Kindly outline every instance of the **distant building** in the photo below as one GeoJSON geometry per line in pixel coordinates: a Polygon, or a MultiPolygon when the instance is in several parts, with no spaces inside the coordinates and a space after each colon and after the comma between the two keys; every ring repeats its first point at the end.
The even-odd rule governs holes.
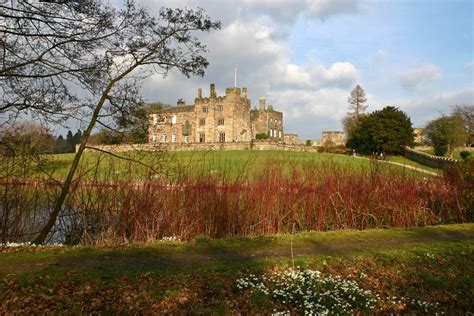
{"type": "Polygon", "coordinates": [[[346,142],[345,138],[344,137],[344,132],[340,131],[323,131],[322,134],[322,139],[317,139],[311,140],[312,144],[312,146],[320,147],[325,146],[344,146],[346,142]]]}
{"type": "Polygon", "coordinates": [[[283,113],[281,112],[275,111],[271,105],[266,108],[266,102],[264,97],[261,97],[259,101],[260,101],[259,109],[253,109],[250,111],[250,115],[252,127],[252,132],[254,130],[253,139],[255,139],[256,134],[265,133],[272,139],[276,140],[283,141],[283,113]]]}
{"type": "Polygon", "coordinates": [[[283,138],[283,142],[286,144],[290,144],[295,145],[295,144],[299,144],[302,142],[299,139],[298,134],[290,133],[292,134],[284,134],[283,138]]]}
{"type": "Polygon", "coordinates": [[[414,138],[414,142],[417,144],[423,144],[424,142],[424,129],[422,128],[414,128],[414,134],[415,134],[414,138]]]}
{"type": "Polygon", "coordinates": [[[210,97],[202,97],[202,89],[198,89],[198,93],[193,105],[186,105],[184,99],[179,99],[176,107],[159,110],[149,115],[148,139],[149,143],[209,143],[248,142],[255,138],[256,134],[265,133],[272,139],[279,141],[283,141],[283,113],[273,110],[272,106],[266,107],[265,98],[261,97],[259,109],[251,109],[251,103],[248,97],[247,88],[242,88],[242,94],[240,88],[234,87],[225,89],[225,96],[217,96],[214,84],[210,84],[210,97]]]}

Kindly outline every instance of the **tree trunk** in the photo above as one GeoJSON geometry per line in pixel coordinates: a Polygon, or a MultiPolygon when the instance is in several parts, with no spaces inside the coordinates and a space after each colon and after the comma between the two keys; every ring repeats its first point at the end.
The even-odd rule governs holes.
{"type": "Polygon", "coordinates": [[[81,157],[85,149],[88,140],[91,134],[99,114],[105,102],[106,98],[112,87],[114,82],[111,82],[107,87],[97,105],[93,113],[93,115],[86,130],[83,135],[83,139],[74,157],[74,159],[70,168],[66,179],[62,187],[60,195],[58,199],[46,225],[38,235],[31,243],[40,244],[44,243],[48,234],[53,227],[66,199],[70,187],[81,157]]]}

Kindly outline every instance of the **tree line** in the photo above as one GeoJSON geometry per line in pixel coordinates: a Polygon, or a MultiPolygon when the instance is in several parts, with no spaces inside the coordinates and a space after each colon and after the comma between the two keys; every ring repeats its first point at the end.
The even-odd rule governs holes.
{"type": "MultiPolygon", "coordinates": [[[[404,147],[411,147],[415,145],[415,136],[410,117],[398,108],[392,106],[388,106],[380,110],[369,113],[365,112],[368,106],[366,105],[367,99],[365,92],[358,84],[352,91],[348,99],[349,111],[342,121],[347,139],[346,147],[363,154],[381,153],[394,154],[404,154],[404,147]]],[[[452,113],[448,115],[443,114],[428,122],[424,130],[423,141],[420,145],[432,145],[436,156],[443,156],[454,151],[459,146],[472,146],[474,141],[474,105],[457,105],[452,107],[452,113]]]]}
{"type": "Polygon", "coordinates": [[[0,130],[0,155],[5,156],[13,156],[29,154],[33,155],[71,153],[75,152],[75,147],[83,140],[83,132],[79,129],[74,133],[69,129],[65,136],[61,135],[55,136],[46,128],[38,124],[27,122],[18,124],[6,127],[0,130]]]}

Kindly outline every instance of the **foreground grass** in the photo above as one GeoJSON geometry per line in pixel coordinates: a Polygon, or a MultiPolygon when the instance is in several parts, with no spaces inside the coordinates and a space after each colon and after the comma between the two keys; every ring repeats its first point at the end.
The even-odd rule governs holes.
{"type": "Polygon", "coordinates": [[[357,281],[362,287],[380,295],[381,300],[376,310],[383,312],[412,312],[421,309],[414,301],[427,302],[437,311],[460,313],[474,310],[472,298],[474,294],[474,224],[463,224],[407,229],[396,229],[318,233],[299,233],[292,237],[288,235],[254,238],[210,239],[198,238],[192,242],[158,242],[153,244],[112,247],[46,248],[25,248],[4,250],[0,255],[0,275],[3,281],[0,287],[0,313],[38,313],[68,310],[74,312],[147,313],[197,314],[268,313],[275,307],[271,300],[256,293],[236,291],[236,279],[250,273],[259,274],[294,266],[319,270],[324,274],[338,275],[357,281]],[[294,260],[290,257],[293,246],[294,260]]]}

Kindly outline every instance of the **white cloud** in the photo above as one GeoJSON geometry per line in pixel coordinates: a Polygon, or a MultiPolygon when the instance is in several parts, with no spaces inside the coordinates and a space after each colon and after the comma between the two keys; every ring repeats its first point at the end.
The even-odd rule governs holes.
{"type": "Polygon", "coordinates": [[[433,64],[420,64],[415,66],[401,71],[396,74],[397,79],[403,88],[407,90],[414,90],[420,86],[424,85],[432,81],[442,79],[441,69],[437,66],[433,64]]]}
{"type": "Polygon", "coordinates": [[[308,15],[317,17],[323,19],[336,15],[340,14],[353,13],[357,13],[359,10],[358,1],[354,0],[307,0],[308,10],[308,15]]]}
{"type": "Polygon", "coordinates": [[[384,100],[378,100],[377,103],[377,110],[389,105],[398,107],[410,116],[413,124],[417,127],[423,127],[431,120],[442,114],[449,114],[452,110],[451,106],[462,104],[474,104],[474,88],[472,87],[452,91],[443,92],[433,95],[423,97],[415,100],[411,99],[405,99],[401,98],[384,100]]]}
{"type": "Polygon", "coordinates": [[[472,72],[473,70],[474,72],[474,61],[472,62],[466,63],[465,68],[467,70],[472,72]]]}

